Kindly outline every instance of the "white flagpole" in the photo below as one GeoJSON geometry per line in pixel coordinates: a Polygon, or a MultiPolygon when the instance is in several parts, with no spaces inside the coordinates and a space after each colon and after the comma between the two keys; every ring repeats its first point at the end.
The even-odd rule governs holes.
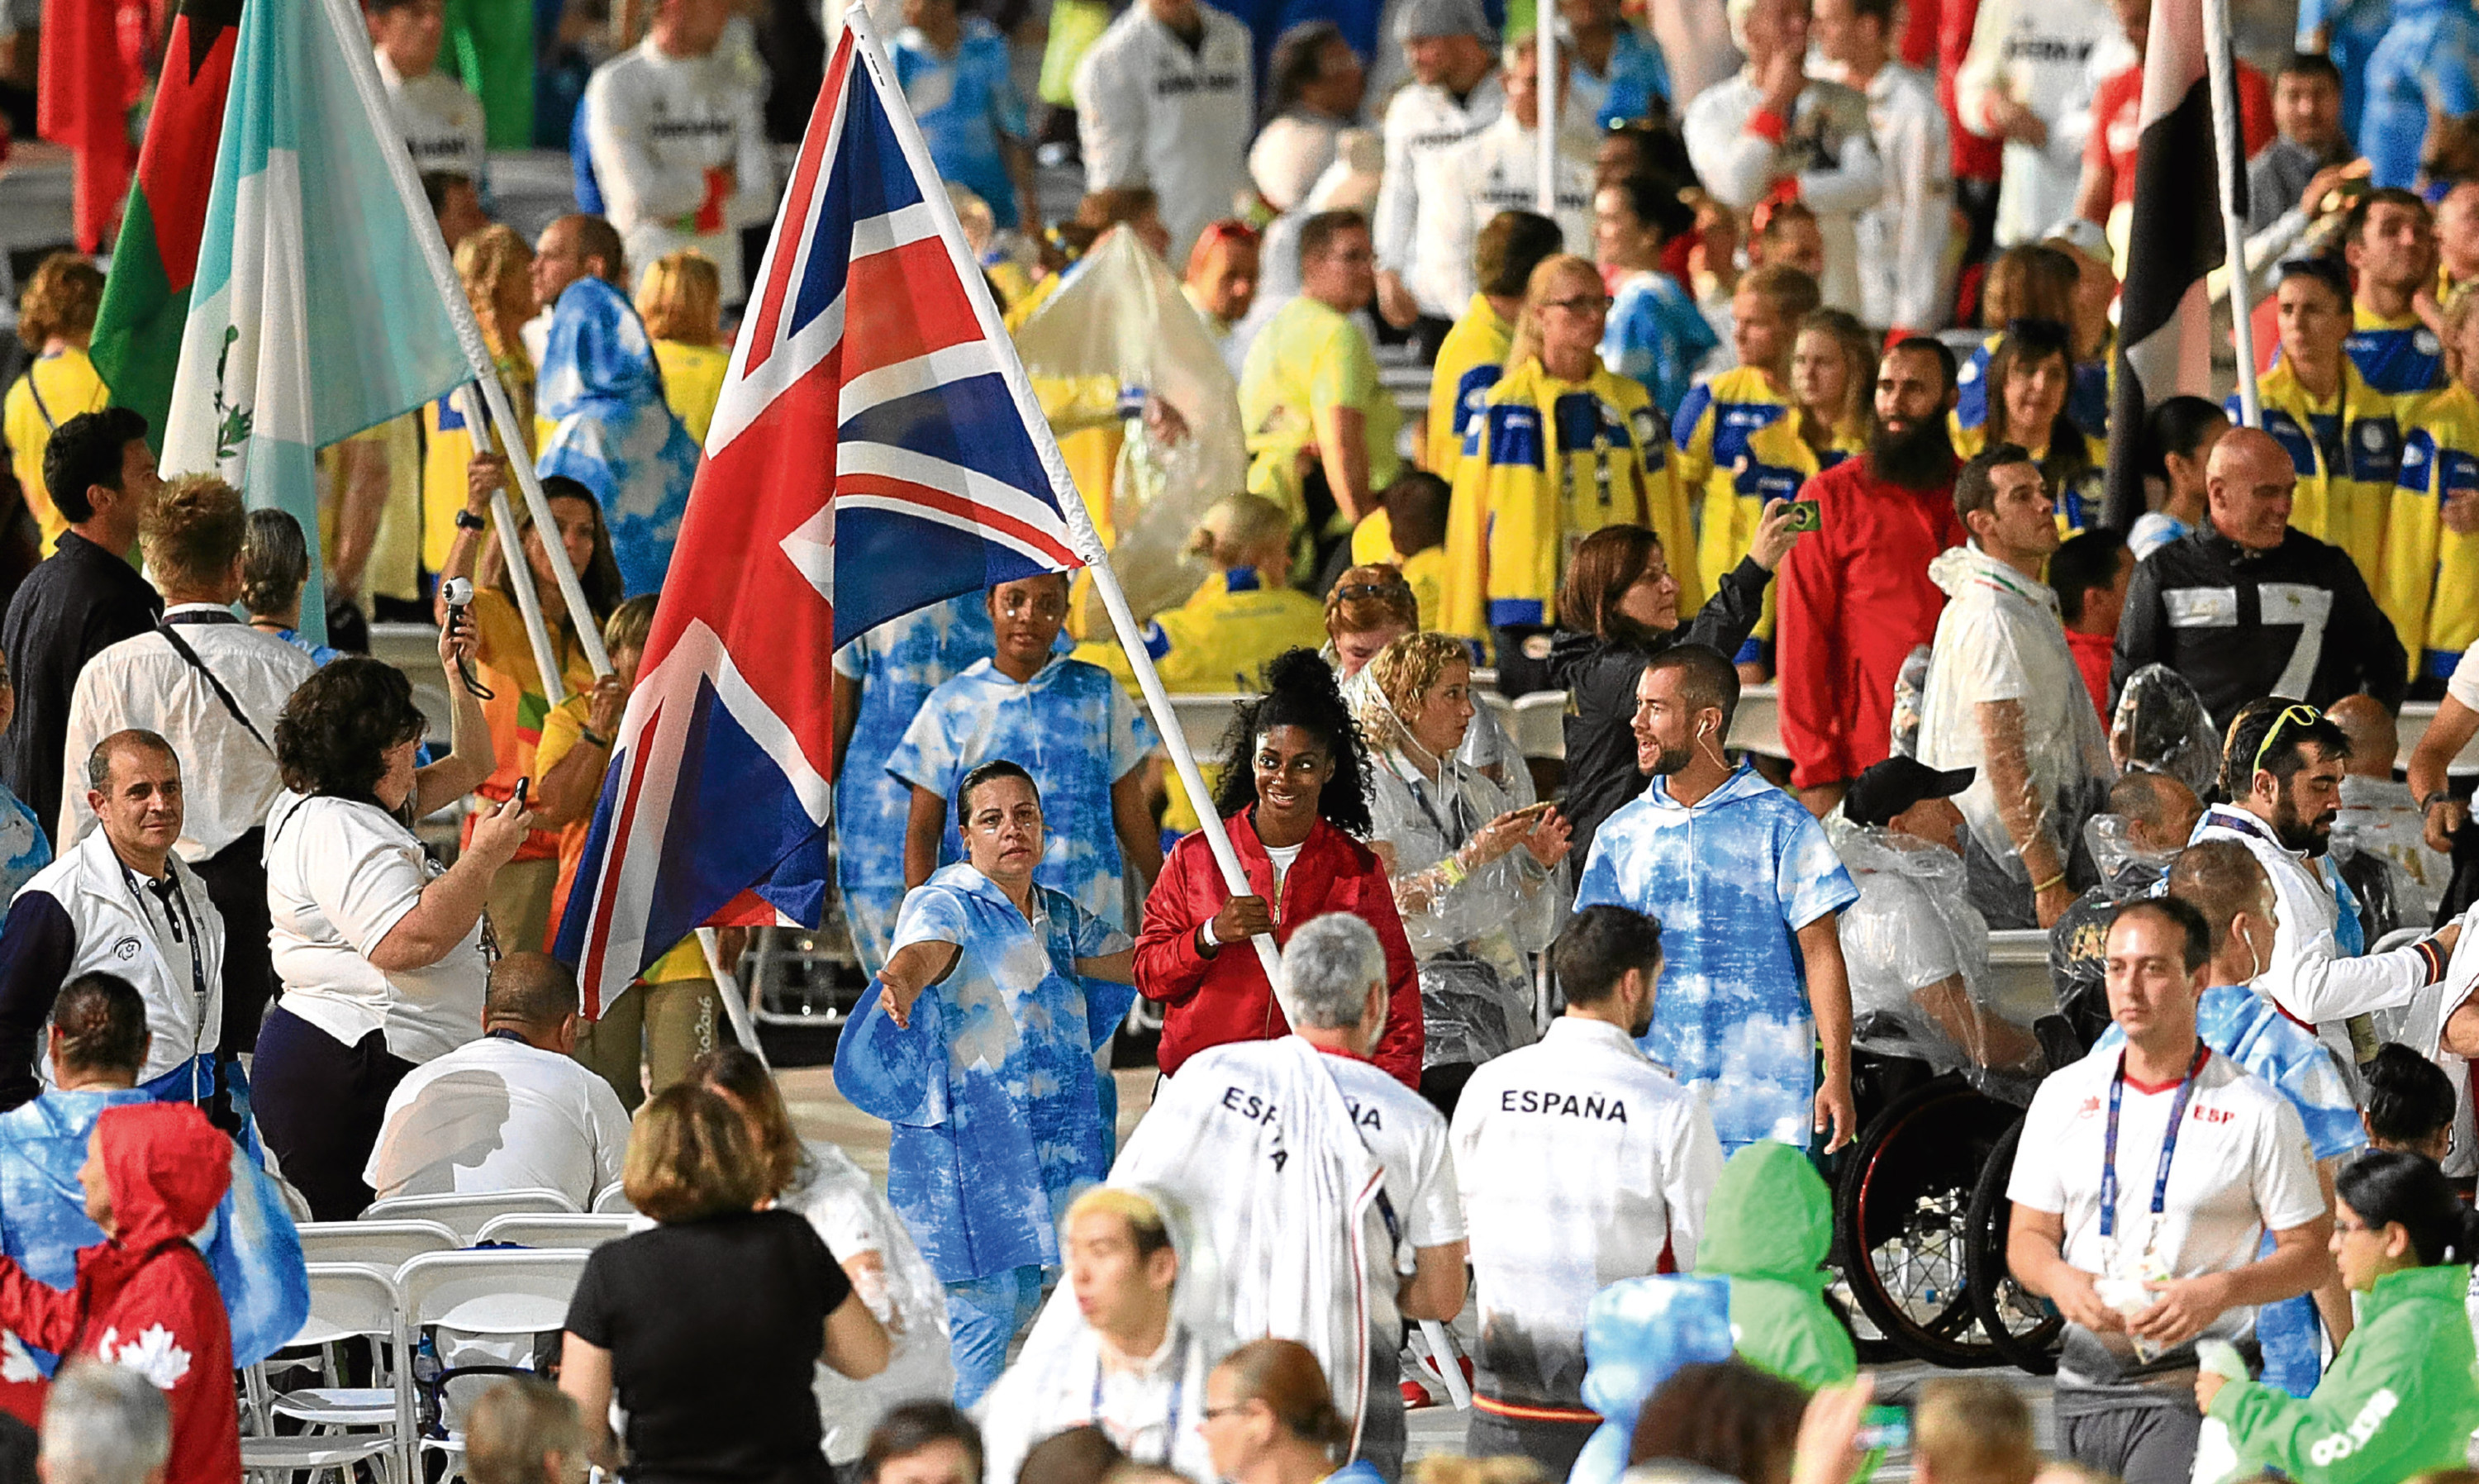
{"type": "MultiPolygon", "coordinates": [[[[549,706],[558,707],[566,699],[565,684],[529,568],[517,536],[512,510],[503,486],[494,490],[491,498],[492,517],[498,539],[549,706]]],[[[484,448],[488,430],[473,386],[457,389],[453,399],[473,433],[477,452],[484,448]]]]}
{"type": "Polygon", "coordinates": [[[1556,169],[1560,122],[1559,53],[1555,26],[1554,0],[1536,0],[1536,205],[1539,215],[1556,220],[1556,169]]]}
{"type": "Polygon", "coordinates": [[[696,929],[696,935],[703,949],[727,1017],[740,1042],[755,1056],[771,1074],[772,1068],[764,1051],[743,992],[731,968],[723,961],[717,928],[705,926],[696,929]]]}
{"type": "Polygon", "coordinates": [[[2248,427],[2262,427],[2251,315],[2250,285],[2244,251],[2244,228],[2235,197],[2235,182],[2240,178],[2240,142],[2236,136],[2241,115],[2236,99],[2236,75],[2228,22],[2227,0],[2200,0],[2201,5],[2220,203],[2225,242],[2225,260],[2242,422],[2248,427]]]}
{"type": "MultiPolygon", "coordinates": [[[[421,226],[432,217],[376,70],[364,27],[347,0],[320,0],[333,39],[343,52],[369,121],[378,136],[391,181],[414,224],[415,242],[444,304],[504,448],[520,451],[527,446],[441,236],[421,226]]],[[[537,526],[580,645],[598,678],[613,671],[595,623],[529,460],[512,456],[508,461],[537,526]]],[[[558,686],[552,671],[544,676],[547,689],[558,686]]]]}
{"type": "MultiPolygon", "coordinates": [[[[924,139],[871,27],[865,5],[855,3],[845,11],[845,26],[855,37],[856,62],[870,68],[913,174],[924,184],[923,199],[995,355],[1001,359],[1007,386],[1032,437],[1079,553],[1085,558],[1182,784],[1188,795],[1229,891],[1235,896],[1254,894],[1249,884],[1143,642],[1143,638],[1022,367],[965,240],[951,200],[941,188],[924,139]]],[[[1278,951],[1269,935],[1258,934],[1251,941],[1272,986],[1281,986],[1278,951]]]]}

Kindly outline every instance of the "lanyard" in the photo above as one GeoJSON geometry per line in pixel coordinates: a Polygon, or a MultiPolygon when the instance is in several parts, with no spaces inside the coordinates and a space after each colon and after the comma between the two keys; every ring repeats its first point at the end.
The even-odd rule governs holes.
{"type": "MultiPolygon", "coordinates": [[[[1166,1413],[1160,1464],[1168,1468],[1177,1438],[1183,1404],[1188,1336],[1183,1332],[1170,1359],[1172,1382],[1166,1413]]],[[[1104,1368],[1097,1348],[1096,1365],[1092,1386],[1089,1420],[1095,1427],[1108,1431],[1102,1412],[1104,1377],[1104,1368]]],[[[1132,1458],[1134,1440],[1142,1427],[1130,1429],[1128,1440],[1132,1458]]]]}
{"type": "MultiPolygon", "coordinates": [[[[2110,1087],[2101,1186],[2100,1236],[2105,1240],[2114,1239],[2119,1184],[2116,1169],[2116,1154],[2125,1079],[2125,1054],[2122,1050],[2110,1087]]],[[[2181,1126],[2198,1076],[2210,1055],[2210,1046],[2199,1042],[2196,1053],[2181,1082],[2172,1104],[2159,1159],[2150,1209],[2157,1234],[2158,1219],[2164,1213],[2166,1186],[2181,1126]]]]}
{"type": "MultiPolygon", "coordinates": [[[[172,888],[163,902],[166,922],[176,943],[186,942],[190,952],[197,1025],[192,1050],[194,1058],[207,1032],[205,1013],[208,1000],[199,931],[180,886],[176,868],[167,857],[166,878],[172,888]]],[[[152,916],[145,904],[151,889],[141,885],[136,874],[115,855],[115,858],[148,928],[152,934],[152,916]]]]}

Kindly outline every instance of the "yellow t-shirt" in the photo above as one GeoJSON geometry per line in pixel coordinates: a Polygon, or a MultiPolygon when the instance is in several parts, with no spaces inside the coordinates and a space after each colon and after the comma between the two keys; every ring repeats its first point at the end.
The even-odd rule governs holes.
{"type": "Polygon", "coordinates": [[[1383,490],[1401,471],[1396,446],[1402,413],[1379,380],[1373,351],[1365,333],[1346,316],[1303,294],[1274,314],[1250,348],[1240,382],[1240,407],[1251,460],[1249,491],[1273,499],[1291,511],[1296,528],[1306,529],[1307,511],[1295,467],[1300,449],[1315,445],[1314,412],[1338,405],[1361,411],[1371,492],[1383,490]]]}
{"type": "Polygon", "coordinates": [[[1419,627],[1424,630],[1440,628],[1443,612],[1443,589],[1447,567],[1445,547],[1441,545],[1428,548],[1408,557],[1399,558],[1399,567],[1417,598],[1419,627]]]}
{"type": "MultiPolygon", "coordinates": [[[[578,692],[551,710],[544,720],[535,757],[537,776],[547,774],[581,742],[591,696],[578,692]]],[[[550,921],[554,934],[563,915],[580,862],[592,823],[591,813],[561,828],[558,851],[559,872],[552,897],[550,921]]],[[[701,943],[693,934],[673,946],[640,976],[640,982],[653,984],[711,978],[701,943]]]]}
{"type": "Polygon", "coordinates": [[[73,347],[38,359],[8,390],[0,415],[16,476],[40,529],[42,555],[49,556],[68,524],[53,504],[42,475],[43,461],[53,428],[75,416],[103,408],[109,395],[86,351],[73,347]]]}
{"type": "Polygon", "coordinates": [[[703,449],[729,364],[729,347],[701,346],[674,341],[654,340],[653,348],[663,379],[667,403],[703,449]]]}

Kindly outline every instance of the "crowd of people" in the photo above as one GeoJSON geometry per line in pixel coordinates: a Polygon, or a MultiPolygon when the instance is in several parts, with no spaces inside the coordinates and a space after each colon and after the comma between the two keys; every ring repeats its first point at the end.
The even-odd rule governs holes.
{"type": "Polygon", "coordinates": [[[348,1222],[383,1201],[542,1189],[646,1225],[595,1250],[541,1369],[457,1410],[473,1479],[742,1477],[870,1484],[1527,1484],[1534,1480],[1848,1484],[1887,1446],[1933,1484],[2280,1478],[2379,1484],[2466,1466],[2479,1415],[2469,1288],[2479,841],[2455,760],[2479,732],[2479,28],[2454,2],[2305,11],[2294,41],[2236,69],[2262,417],[2194,395],[2129,412],[2109,395],[2152,9],[2138,0],[1559,2],[1554,46],[1489,0],[1367,0],[1241,14],[1191,0],[1054,0],[1047,15],[926,0],[877,18],[902,89],[1089,509],[1152,611],[1123,648],[1071,573],[999,582],[786,662],[833,669],[835,916],[869,985],[836,1042],[835,1093],[889,1130],[882,1188],[834,1143],[807,1139],[716,992],[741,935],[683,938],[606,1004],[551,955],[728,368],[729,336],[838,21],[796,7],[653,0],[526,48],[441,0],[368,0],[372,51],[525,445],[502,447],[448,397],[322,451],[317,530],[204,475],[160,480],[145,416],[115,402],[89,357],[107,270],[62,252],[27,279],[4,422],[16,560],[0,571],[0,1439],[62,1480],[239,1479],[234,1371],[276,1353],[299,1322],[297,1221],[348,1222]],[[1841,1250],[1824,1173],[1874,1113],[1867,1058],[1953,1073],[2027,1104],[2002,1254],[2015,1285],[2063,1317],[2050,1463],[2005,1383],[1941,1378],[1889,1420],[1825,1290],[1841,1250]],[[1181,693],[1240,695],[1198,799],[1170,780],[1136,666],[1181,693]],[[572,154],[576,206],[528,241],[497,217],[493,152],[539,138],[572,154]],[[2050,934],[2055,1023],[1997,992],[1990,930],[2050,934]],[[443,737],[367,626],[435,624],[443,737]],[[1410,1413],[1470,1387],[1466,1456],[1410,1460],[1410,1413]],[[1563,694],[1561,757],[1525,756],[1501,704],[1563,694]],[[1107,302],[1114,350],[1065,366],[1059,321],[1107,302]],[[2134,460],[2144,509],[2108,510],[2111,461],[2134,460]],[[1084,191],[1055,222],[1040,188],[1072,163],[1084,191]],[[1749,747],[1751,695],[1773,701],[1778,741],[1749,747]],[[540,504],[504,503],[514,459],[540,476],[540,504]],[[2403,756],[2407,699],[2438,708],[2403,756]]]}

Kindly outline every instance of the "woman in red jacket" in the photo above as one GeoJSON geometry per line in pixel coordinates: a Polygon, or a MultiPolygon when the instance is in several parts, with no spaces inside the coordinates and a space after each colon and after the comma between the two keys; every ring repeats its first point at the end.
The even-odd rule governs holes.
{"type": "Polygon", "coordinates": [[[1386,952],[1390,991],[1387,1028],[1370,1060],[1409,1087],[1418,1087],[1423,1036],[1416,968],[1382,864],[1361,840],[1370,830],[1366,752],[1330,669],[1314,652],[1297,648],[1276,658],[1266,672],[1267,694],[1241,707],[1226,736],[1224,763],[1214,801],[1253,890],[1233,898],[1202,832],[1188,835],[1173,847],[1147,901],[1135,959],[1136,985],[1143,995],[1166,1006],[1158,1062],[1166,1076],[1202,1049],[1233,1041],[1280,1037],[1290,1029],[1247,937],[1269,933],[1280,946],[1295,926],[1326,912],[1347,911],[1370,923],[1386,952]]]}

